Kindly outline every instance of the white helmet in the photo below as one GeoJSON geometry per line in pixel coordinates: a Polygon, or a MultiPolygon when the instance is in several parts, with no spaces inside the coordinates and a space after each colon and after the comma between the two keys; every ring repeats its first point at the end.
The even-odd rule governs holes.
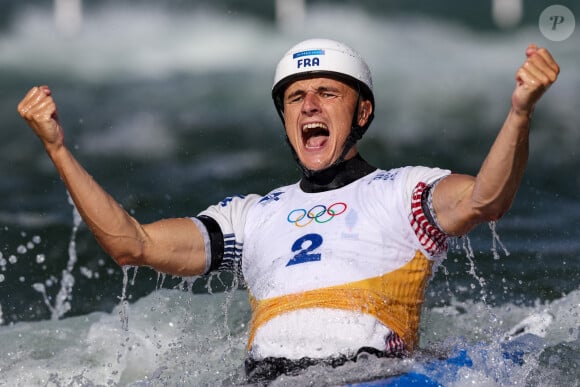
{"type": "MultiPolygon", "coordinates": [[[[365,123],[362,127],[357,124],[358,110],[358,101],[353,116],[351,130],[345,141],[340,155],[331,166],[325,169],[330,170],[344,161],[347,154],[354,145],[365,133],[374,117],[374,98],[371,74],[368,66],[359,54],[342,43],[326,39],[310,39],[297,44],[286,53],[279,62],[276,69],[272,91],[272,97],[278,113],[284,125],[284,113],[283,94],[288,85],[295,81],[311,77],[324,76],[337,79],[348,84],[358,91],[358,99],[362,98],[370,101],[373,108],[365,123]]],[[[304,167],[287,137],[286,137],[295,159],[306,177],[311,177],[321,171],[312,171],[304,167]]]]}
{"type": "Polygon", "coordinates": [[[310,39],[297,44],[288,51],[279,62],[276,69],[272,91],[272,96],[278,110],[282,109],[282,96],[285,89],[291,82],[319,74],[338,78],[358,88],[364,98],[369,99],[374,106],[374,98],[371,74],[368,66],[359,54],[347,46],[339,42],[327,39],[310,39]]]}

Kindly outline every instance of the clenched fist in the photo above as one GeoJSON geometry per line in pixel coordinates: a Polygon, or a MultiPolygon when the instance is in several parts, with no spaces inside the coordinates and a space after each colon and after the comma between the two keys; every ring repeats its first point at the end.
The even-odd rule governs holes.
{"type": "Polygon", "coordinates": [[[516,87],[512,96],[512,106],[517,113],[529,114],[533,111],[535,104],[552,83],[556,81],[560,68],[546,48],[540,48],[532,44],[527,47],[526,52],[527,59],[523,65],[519,68],[516,74],[516,87]]]}
{"type": "Polygon", "coordinates": [[[48,152],[60,148],[64,142],[64,133],[57,117],[57,109],[48,86],[41,86],[39,87],[33,87],[26,95],[18,105],[18,112],[41,140],[48,152]]]}

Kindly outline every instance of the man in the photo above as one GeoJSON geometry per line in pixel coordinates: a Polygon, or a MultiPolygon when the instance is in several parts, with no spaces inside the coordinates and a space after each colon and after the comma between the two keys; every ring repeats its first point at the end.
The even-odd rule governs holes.
{"type": "Polygon", "coordinates": [[[375,107],[371,76],[367,64],[351,49],[336,41],[317,39],[300,42],[283,57],[277,67],[272,95],[285,127],[287,140],[303,175],[298,183],[273,190],[265,196],[232,197],[192,218],[166,219],[142,226],[93,180],[67,149],[51,92],[46,86],[32,88],[18,106],[19,113],[35,131],[67,187],[81,215],[104,250],[121,265],[146,265],[160,271],[182,276],[198,275],[214,270],[241,269],[250,295],[252,313],[246,369],[253,381],[321,362],[336,365],[355,358],[362,352],[383,356],[402,356],[417,347],[421,307],[426,286],[436,265],[446,257],[447,237],[467,234],[478,223],[499,219],[511,205],[527,164],[530,118],[536,103],[557,77],[560,69],[547,50],[530,45],[525,52],[527,58],[516,74],[516,83],[508,116],[476,177],[451,173],[446,170],[422,167],[407,167],[384,171],[371,166],[358,154],[356,143],[371,123],[375,107]]]}

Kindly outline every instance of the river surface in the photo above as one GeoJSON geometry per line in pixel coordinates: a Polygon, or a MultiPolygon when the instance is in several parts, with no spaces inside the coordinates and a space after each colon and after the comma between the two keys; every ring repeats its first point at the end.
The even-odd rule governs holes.
{"type": "MultiPolygon", "coordinates": [[[[150,5],[117,5],[111,2],[86,10],[81,32],[71,37],[57,32],[48,9],[18,6],[0,31],[0,113],[3,133],[0,152],[0,385],[228,385],[244,383],[242,373],[249,308],[245,290],[233,289],[228,274],[199,278],[171,278],[145,268],[123,270],[102,252],[70,204],[66,192],[37,139],[16,114],[16,105],[33,84],[51,85],[70,148],[92,175],[135,217],[144,223],[165,217],[190,216],[232,194],[262,193],[297,180],[299,173],[284,142],[282,128],[269,95],[275,64],[288,47],[307,37],[328,37],[346,42],[366,57],[373,72],[377,105],[375,122],[361,143],[361,151],[371,163],[386,169],[403,165],[437,166],[475,175],[508,111],[516,69],[523,63],[525,46],[532,41],[549,48],[562,66],[561,76],[537,106],[532,129],[529,167],[513,207],[496,225],[481,225],[467,237],[453,242],[449,255],[430,283],[421,328],[421,349],[445,353],[457,347],[479,343],[491,354],[503,333],[525,317],[550,315],[554,320],[542,333],[542,349],[531,354],[523,366],[513,365],[501,373],[492,355],[448,383],[463,385],[577,385],[580,378],[580,171],[580,40],[578,30],[566,41],[554,42],[544,38],[536,24],[505,31],[475,29],[468,25],[408,14],[390,15],[348,5],[311,7],[302,25],[282,30],[266,18],[209,7],[164,7],[150,5]]],[[[339,370],[314,369],[288,384],[335,384],[368,376],[356,368],[339,370]]],[[[418,358],[396,363],[373,362],[375,368],[399,370],[421,366],[418,358]]]]}

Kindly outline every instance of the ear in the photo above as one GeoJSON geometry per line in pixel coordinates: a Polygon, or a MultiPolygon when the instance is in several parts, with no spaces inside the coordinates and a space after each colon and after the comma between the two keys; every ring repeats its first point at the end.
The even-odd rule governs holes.
{"type": "Polygon", "coordinates": [[[372,115],[373,109],[372,103],[368,100],[363,100],[360,102],[359,109],[359,113],[358,122],[359,126],[364,127],[367,123],[370,116],[372,115]]]}

